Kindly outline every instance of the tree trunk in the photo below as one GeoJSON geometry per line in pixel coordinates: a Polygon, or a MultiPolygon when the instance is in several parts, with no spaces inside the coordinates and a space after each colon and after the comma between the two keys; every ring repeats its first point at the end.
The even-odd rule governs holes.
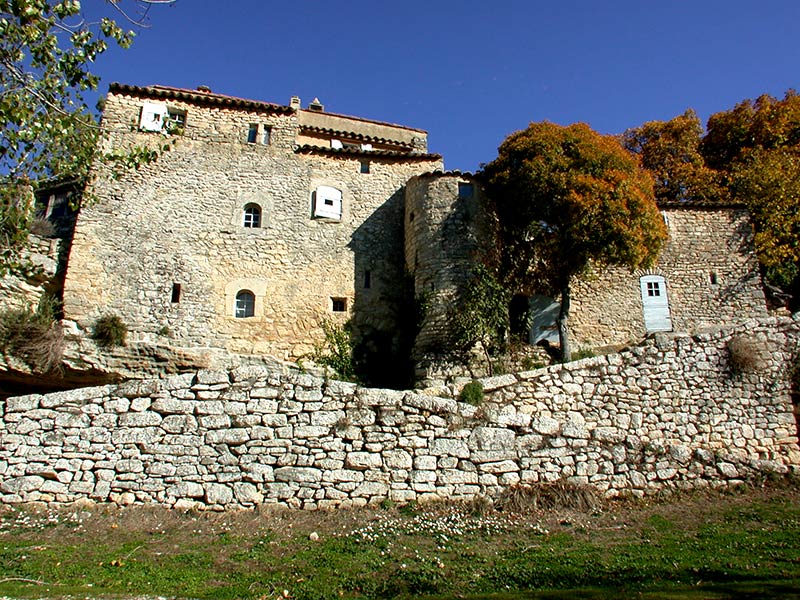
{"type": "Polygon", "coordinates": [[[569,344],[569,332],[568,323],[570,307],[570,288],[568,283],[561,289],[561,302],[559,314],[557,320],[561,353],[561,361],[564,363],[571,361],[571,350],[569,344]]]}

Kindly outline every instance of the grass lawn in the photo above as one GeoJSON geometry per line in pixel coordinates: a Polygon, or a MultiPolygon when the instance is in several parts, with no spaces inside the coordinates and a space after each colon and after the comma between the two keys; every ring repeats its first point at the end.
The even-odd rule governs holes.
{"type": "Polygon", "coordinates": [[[535,509],[518,501],[513,509],[498,510],[479,502],[468,505],[448,504],[332,511],[302,512],[271,508],[225,513],[171,511],[156,507],[71,506],[58,510],[36,507],[0,508],[0,595],[16,598],[127,598],[149,596],[207,599],[459,598],[505,600],[525,598],[651,599],[800,598],[800,483],[786,482],[731,491],[699,492],[643,501],[616,501],[586,509],[535,509]]]}

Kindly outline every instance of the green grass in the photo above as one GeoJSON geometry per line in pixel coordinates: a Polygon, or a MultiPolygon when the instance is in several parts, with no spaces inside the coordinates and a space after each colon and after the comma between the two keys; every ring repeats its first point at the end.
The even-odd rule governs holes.
{"type": "Polygon", "coordinates": [[[367,598],[460,598],[506,600],[522,598],[729,598],[800,597],[800,490],[702,497],[654,505],[622,505],[600,513],[473,514],[460,507],[447,508],[338,513],[263,515],[209,515],[162,512],[138,517],[135,508],[123,513],[101,508],[78,524],[59,513],[54,519],[17,509],[0,514],[0,595],[18,598],[47,597],[115,597],[144,594],[196,599],[279,598],[285,590],[295,599],[367,598]],[[308,533],[319,530],[320,539],[312,542],[308,533]]]}

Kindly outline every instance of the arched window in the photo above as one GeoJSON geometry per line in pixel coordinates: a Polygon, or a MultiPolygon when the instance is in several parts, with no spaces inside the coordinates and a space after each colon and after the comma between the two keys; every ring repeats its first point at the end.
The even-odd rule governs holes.
{"type": "Polygon", "coordinates": [[[261,208],[256,204],[250,203],[245,206],[243,224],[247,228],[257,228],[261,227],[261,208]]]}
{"type": "Polygon", "coordinates": [[[242,318],[253,317],[255,312],[255,296],[250,290],[242,290],[237,293],[235,303],[235,318],[242,318]]]}

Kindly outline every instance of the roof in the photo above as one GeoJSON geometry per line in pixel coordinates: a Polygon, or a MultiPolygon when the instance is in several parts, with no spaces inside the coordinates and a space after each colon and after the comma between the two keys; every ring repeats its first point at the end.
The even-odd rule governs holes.
{"type": "Polygon", "coordinates": [[[662,209],[722,209],[735,208],[742,209],[747,207],[743,202],[734,200],[716,201],[694,201],[690,200],[686,201],[657,201],[658,207],[662,209]]]}
{"type": "Polygon", "coordinates": [[[376,150],[363,150],[359,148],[343,148],[339,149],[309,145],[303,145],[296,148],[295,152],[299,154],[318,154],[332,156],[342,155],[347,156],[353,156],[374,157],[421,161],[432,160],[441,160],[441,155],[437,154],[406,152],[408,151],[376,150]]]}
{"type": "Polygon", "coordinates": [[[289,106],[220,94],[209,91],[192,90],[161,85],[137,86],[114,82],[109,85],[109,92],[151,98],[171,99],[213,106],[224,106],[256,111],[266,111],[275,113],[288,114],[300,112],[313,116],[334,117],[411,131],[426,134],[424,130],[382,121],[324,111],[319,111],[304,109],[296,109],[289,106]]]}
{"type": "Polygon", "coordinates": [[[478,174],[474,174],[470,172],[463,172],[459,170],[451,170],[443,171],[437,169],[437,170],[417,175],[418,178],[449,177],[456,177],[464,179],[476,180],[479,179],[478,174]]]}
{"type": "Polygon", "coordinates": [[[412,144],[399,140],[374,136],[348,131],[336,130],[329,128],[320,127],[308,125],[301,125],[300,128],[301,133],[319,133],[336,138],[352,139],[362,141],[368,143],[376,143],[403,147],[408,148],[413,148],[412,144]]]}
{"type": "Polygon", "coordinates": [[[114,82],[109,85],[109,93],[118,93],[150,98],[170,99],[212,106],[222,106],[247,110],[289,114],[295,113],[295,109],[288,106],[240,98],[208,92],[156,85],[143,87],[124,84],[114,82]]]}

